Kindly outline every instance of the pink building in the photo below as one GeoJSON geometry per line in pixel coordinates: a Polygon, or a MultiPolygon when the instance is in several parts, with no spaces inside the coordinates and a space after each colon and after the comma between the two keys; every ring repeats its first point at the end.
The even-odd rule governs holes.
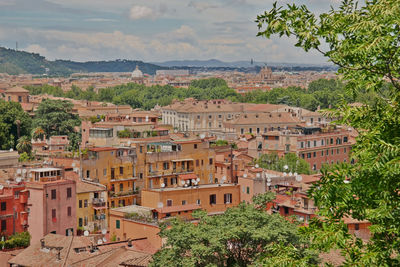
{"type": "Polygon", "coordinates": [[[28,220],[29,220],[29,231],[32,237],[31,242],[38,242],[41,238],[50,233],[65,235],[74,235],[76,231],[76,182],[71,180],[63,180],[63,170],[60,168],[38,168],[30,170],[31,181],[26,183],[26,187],[30,192],[30,196],[28,202],[30,209],[28,220]]]}

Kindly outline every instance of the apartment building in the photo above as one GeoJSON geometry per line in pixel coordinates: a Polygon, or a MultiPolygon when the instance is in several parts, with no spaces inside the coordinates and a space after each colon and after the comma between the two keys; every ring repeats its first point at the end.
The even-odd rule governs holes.
{"type": "Polygon", "coordinates": [[[27,230],[28,226],[28,204],[27,206],[29,192],[25,188],[24,182],[9,182],[0,185],[0,213],[1,235],[9,236],[14,234],[23,232],[27,230]]]}
{"type": "Polygon", "coordinates": [[[344,162],[349,162],[351,148],[354,142],[351,136],[351,131],[338,127],[328,127],[324,128],[318,127],[298,127],[296,129],[276,131],[264,133],[259,137],[255,138],[249,142],[249,156],[258,157],[262,154],[274,152],[282,156],[286,153],[295,153],[300,157],[306,160],[310,165],[313,170],[320,170],[323,164],[330,164],[344,162]]]}
{"type": "Polygon", "coordinates": [[[76,208],[77,224],[77,229],[81,231],[87,230],[91,232],[96,232],[100,230],[107,229],[107,221],[108,217],[107,206],[107,191],[106,186],[86,181],[77,180],[76,185],[77,204],[76,208]]]}
{"type": "Polygon", "coordinates": [[[63,169],[50,167],[37,168],[29,169],[30,181],[26,182],[26,189],[29,190],[29,200],[28,198],[29,214],[28,218],[29,224],[29,232],[31,235],[31,242],[38,242],[44,236],[50,233],[55,233],[63,235],[76,235],[76,182],[71,180],[64,180],[63,169]]]}
{"type": "Polygon", "coordinates": [[[83,156],[82,163],[82,176],[84,180],[99,183],[106,186],[108,191],[108,207],[122,206],[136,204],[139,197],[138,184],[134,165],[136,164],[136,153],[135,148],[127,147],[95,147],[88,149],[87,154],[83,156]]]}

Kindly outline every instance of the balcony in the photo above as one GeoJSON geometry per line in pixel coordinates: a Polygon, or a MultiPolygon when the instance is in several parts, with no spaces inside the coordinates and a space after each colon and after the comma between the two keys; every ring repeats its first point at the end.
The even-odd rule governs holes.
{"type": "Polygon", "coordinates": [[[96,198],[95,197],[92,201],[92,205],[98,207],[104,207],[106,203],[105,203],[104,199],[96,198]]]}
{"type": "Polygon", "coordinates": [[[173,174],[179,174],[190,173],[194,172],[194,169],[192,168],[174,168],[172,171],[173,174]]]}
{"type": "Polygon", "coordinates": [[[93,218],[94,221],[99,220],[105,220],[106,219],[106,215],[104,214],[97,214],[99,215],[94,215],[93,218]]]}
{"type": "Polygon", "coordinates": [[[126,197],[136,195],[140,192],[136,190],[130,190],[128,191],[117,192],[111,191],[109,193],[111,198],[124,197],[126,197]]]}

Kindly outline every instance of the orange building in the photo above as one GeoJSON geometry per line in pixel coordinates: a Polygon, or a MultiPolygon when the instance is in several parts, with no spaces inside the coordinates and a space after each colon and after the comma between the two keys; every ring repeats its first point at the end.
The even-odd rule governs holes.
{"type": "Polygon", "coordinates": [[[0,185],[0,213],[1,231],[1,235],[9,236],[13,234],[22,232],[27,230],[28,224],[28,215],[27,206],[28,196],[29,192],[25,188],[25,183],[9,183],[11,184],[0,185]]]}

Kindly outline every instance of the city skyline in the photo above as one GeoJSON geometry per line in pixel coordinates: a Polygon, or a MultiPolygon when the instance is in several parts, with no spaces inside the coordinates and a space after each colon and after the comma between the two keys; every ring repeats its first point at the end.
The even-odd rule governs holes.
{"type": "MultiPolygon", "coordinates": [[[[16,41],[20,50],[39,53],[49,59],[69,59],[79,61],[125,59],[142,60],[148,62],[158,62],[172,60],[202,60],[215,59],[226,61],[250,60],[251,57],[260,62],[315,63],[326,63],[326,59],[315,53],[307,54],[293,46],[293,41],[286,38],[268,40],[257,36],[256,16],[271,8],[273,1],[242,0],[220,1],[171,1],[167,3],[158,0],[133,2],[122,0],[114,2],[87,0],[80,1],[72,0],[67,2],[59,0],[39,0],[34,2],[26,0],[0,0],[0,45],[14,49],[16,41]]],[[[316,12],[326,11],[338,1],[334,0],[316,1],[312,0],[294,1],[277,1],[283,5],[287,3],[307,4],[316,12]]]]}

